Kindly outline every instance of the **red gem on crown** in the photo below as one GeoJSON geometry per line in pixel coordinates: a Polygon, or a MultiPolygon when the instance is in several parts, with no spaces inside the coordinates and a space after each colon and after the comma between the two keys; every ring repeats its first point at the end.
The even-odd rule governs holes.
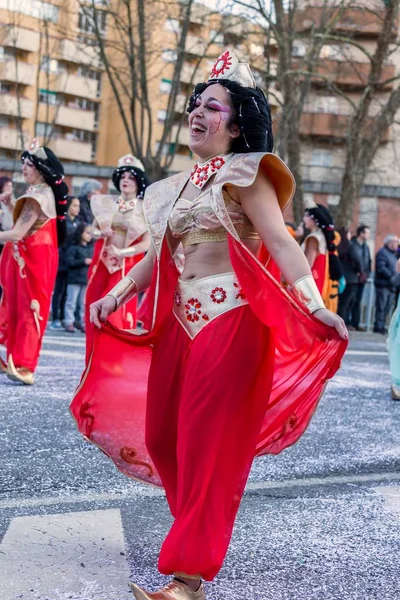
{"type": "Polygon", "coordinates": [[[224,74],[227,69],[228,71],[232,64],[232,58],[230,54],[229,50],[227,50],[219,57],[214,65],[209,78],[217,78],[224,74]]]}

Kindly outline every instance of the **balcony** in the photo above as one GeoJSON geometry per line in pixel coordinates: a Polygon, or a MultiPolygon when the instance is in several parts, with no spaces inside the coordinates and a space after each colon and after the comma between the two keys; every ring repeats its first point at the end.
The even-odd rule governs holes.
{"type": "Polygon", "coordinates": [[[63,93],[84,98],[96,98],[97,94],[98,85],[97,81],[83,77],[66,73],[62,73],[58,78],[56,86],[57,86],[57,91],[63,93]]]}
{"type": "MultiPolygon", "coordinates": [[[[347,138],[350,121],[350,116],[343,114],[316,112],[305,112],[301,115],[300,124],[300,135],[307,137],[311,137],[334,140],[338,142],[343,142],[347,138]]],[[[372,117],[367,120],[366,127],[366,131],[369,131],[373,125],[374,120],[372,117]]],[[[387,129],[380,143],[389,142],[389,130],[387,129]]]]}
{"type": "Polygon", "coordinates": [[[6,47],[10,47],[29,52],[38,52],[40,44],[40,36],[39,32],[10,25],[2,38],[1,44],[6,47]]]}
{"type": "Polygon", "coordinates": [[[0,130],[0,148],[10,150],[14,150],[21,151],[28,146],[29,142],[29,137],[27,133],[23,133],[24,142],[21,144],[20,134],[18,130],[5,127],[1,127],[0,130]]]}
{"type": "Polygon", "coordinates": [[[203,56],[206,51],[207,47],[207,42],[203,39],[192,35],[188,35],[186,39],[185,50],[188,54],[196,55],[196,57],[203,56]]]}
{"type": "Polygon", "coordinates": [[[212,12],[209,8],[204,5],[197,3],[193,3],[190,16],[190,21],[195,24],[200,25],[205,25],[208,17],[212,12]]]}
{"type": "MultiPolygon", "coordinates": [[[[331,17],[338,14],[340,15],[338,20],[333,27],[331,31],[359,37],[375,38],[380,34],[384,18],[384,11],[378,10],[372,11],[365,8],[349,8],[342,10],[340,8],[310,7],[303,11],[298,11],[295,15],[295,28],[298,33],[304,33],[308,32],[313,28],[324,29],[323,24],[331,17]]],[[[397,27],[394,27],[392,33],[395,37],[397,27]]]]}
{"type": "Polygon", "coordinates": [[[90,131],[94,131],[95,127],[95,113],[92,111],[76,108],[64,106],[59,106],[57,112],[55,119],[55,124],[57,125],[75,129],[90,131]]]}
{"type": "Polygon", "coordinates": [[[74,40],[65,39],[61,41],[60,50],[61,58],[67,61],[79,64],[89,65],[95,68],[100,68],[101,64],[100,60],[99,53],[96,47],[90,46],[80,43],[74,40]]]}
{"type": "Polygon", "coordinates": [[[189,135],[189,128],[186,126],[181,126],[178,138],[177,140],[178,125],[174,125],[171,132],[171,142],[173,143],[177,142],[181,145],[186,145],[186,147],[189,143],[190,136],[189,135]]]}
{"type": "Polygon", "coordinates": [[[0,115],[7,115],[22,118],[29,118],[33,117],[33,102],[25,98],[20,98],[19,105],[17,97],[13,95],[9,94],[0,94],[0,115]]]}
{"type": "Polygon", "coordinates": [[[11,60],[1,63],[0,64],[0,77],[1,81],[17,83],[24,85],[33,85],[35,80],[35,74],[34,70],[30,64],[18,61],[17,65],[15,60],[11,59],[11,60]]]}
{"type": "Polygon", "coordinates": [[[191,84],[194,82],[194,78],[195,78],[202,80],[198,76],[201,71],[198,68],[195,75],[195,68],[194,66],[187,63],[184,63],[181,70],[180,76],[180,80],[184,83],[191,84]]]}
{"type": "Polygon", "coordinates": [[[58,157],[61,159],[71,160],[88,163],[92,161],[92,146],[90,143],[62,138],[56,138],[50,141],[50,146],[58,157]]]}
{"type": "Polygon", "coordinates": [[[175,106],[175,111],[179,113],[185,113],[188,105],[188,99],[186,95],[184,94],[178,94],[176,99],[175,106]]]}
{"type": "MultiPolygon", "coordinates": [[[[323,78],[313,77],[313,82],[317,82],[326,83],[326,78],[330,81],[341,87],[350,88],[363,88],[367,85],[371,67],[370,63],[353,62],[329,60],[325,60],[318,65],[316,69],[317,74],[322,74],[323,78]]],[[[395,65],[388,63],[383,69],[380,81],[382,90],[389,90],[393,89],[394,82],[384,83],[395,77],[395,65]]]]}

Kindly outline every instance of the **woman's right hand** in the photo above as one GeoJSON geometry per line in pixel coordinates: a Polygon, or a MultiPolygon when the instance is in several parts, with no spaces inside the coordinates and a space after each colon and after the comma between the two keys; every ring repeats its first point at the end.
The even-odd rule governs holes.
{"type": "Polygon", "coordinates": [[[106,239],[111,238],[113,234],[113,230],[111,228],[107,228],[103,230],[101,230],[100,237],[106,239]]]}
{"type": "Polygon", "coordinates": [[[116,308],[116,299],[109,295],[107,295],[99,300],[91,304],[89,310],[90,322],[100,329],[102,325],[106,320],[108,316],[114,312],[116,308]]]}

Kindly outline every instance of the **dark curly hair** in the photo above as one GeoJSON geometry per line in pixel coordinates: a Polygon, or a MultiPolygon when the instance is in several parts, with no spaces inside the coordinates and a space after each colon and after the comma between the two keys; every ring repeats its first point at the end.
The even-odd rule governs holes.
{"type": "Polygon", "coordinates": [[[27,158],[33,163],[36,168],[41,174],[46,182],[52,189],[56,204],[58,245],[61,246],[65,242],[66,236],[66,226],[65,222],[67,207],[68,187],[64,181],[64,169],[62,164],[51,149],[47,147],[42,147],[47,157],[46,160],[26,151],[20,156],[23,163],[27,158]]]}
{"type": "Polygon", "coordinates": [[[122,175],[126,172],[130,172],[134,176],[137,183],[138,188],[138,192],[137,197],[143,200],[144,194],[146,189],[150,183],[144,171],[138,168],[127,165],[116,168],[112,175],[112,180],[114,185],[116,189],[120,192],[120,182],[122,175]]]}
{"type": "Polygon", "coordinates": [[[190,98],[187,112],[190,114],[195,108],[197,99],[210,85],[220,84],[228,91],[234,110],[234,115],[231,121],[230,125],[235,124],[240,128],[240,136],[234,139],[230,151],[237,153],[262,152],[272,152],[274,144],[272,125],[271,109],[264,93],[259,87],[253,88],[249,87],[245,87],[234,81],[222,79],[197,84],[190,98]]]}
{"type": "Polygon", "coordinates": [[[334,242],[335,240],[335,228],[332,215],[324,205],[316,204],[316,207],[306,208],[305,213],[311,216],[317,225],[322,231],[326,241],[329,258],[329,270],[330,278],[334,281],[339,281],[343,275],[343,273],[337,253],[337,248],[334,242]]]}

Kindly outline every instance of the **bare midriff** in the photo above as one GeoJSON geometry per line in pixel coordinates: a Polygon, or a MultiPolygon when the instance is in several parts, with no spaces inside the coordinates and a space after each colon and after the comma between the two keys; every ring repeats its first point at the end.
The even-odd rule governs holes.
{"type": "Polygon", "coordinates": [[[117,231],[113,229],[113,235],[105,241],[107,246],[112,245],[113,245],[118,248],[121,249],[125,248],[126,232],[118,229],[117,231]]]}
{"type": "MultiPolygon", "coordinates": [[[[185,266],[180,278],[185,281],[198,279],[213,275],[225,273],[234,271],[230,260],[228,240],[222,242],[197,244],[186,247],[184,252],[185,258],[185,266]]],[[[261,242],[258,240],[250,240],[242,239],[242,243],[248,247],[252,253],[256,255],[260,248],[261,242]]]]}

